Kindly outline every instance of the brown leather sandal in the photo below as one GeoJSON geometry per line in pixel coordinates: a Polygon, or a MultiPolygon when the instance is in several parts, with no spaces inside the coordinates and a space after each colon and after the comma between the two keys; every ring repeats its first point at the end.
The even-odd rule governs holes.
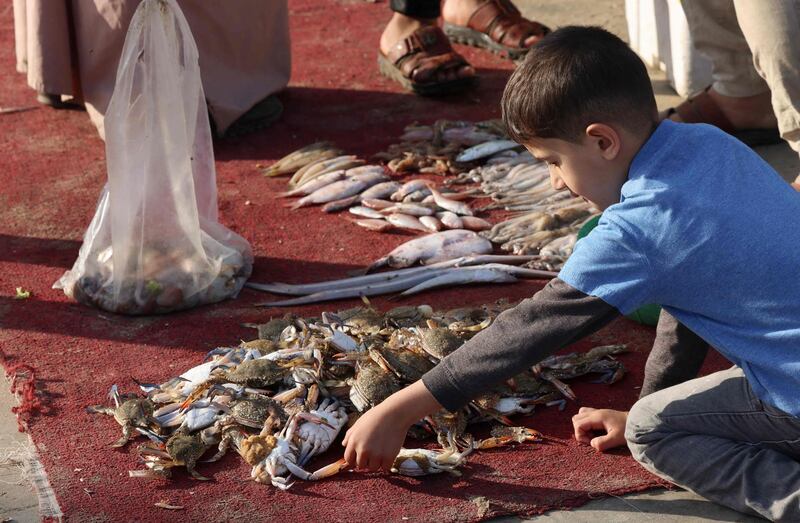
{"type": "Polygon", "coordinates": [[[393,47],[387,55],[379,52],[378,59],[379,69],[382,74],[398,82],[407,89],[421,95],[432,96],[449,94],[461,91],[475,84],[477,77],[473,76],[444,81],[436,81],[434,73],[430,81],[421,82],[416,79],[422,71],[437,71],[456,70],[469,64],[462,56],[454,51],[448,39],[438,26],[425,26],[418,29],[393,47]]]}
{"type": "Polygon", "coordinates": [[[521,58],[526,54],[529,48],[524,46],[525,41],[532,36],[542,38],[550,32],[549,28],[537,22],[525,19],[517,8],[508,0],[487,0],[472,13],[466,27],[444,22],[444,33],[450,37],[451,41],[488,49],[494,52],[502,54],[513,60],[521,58]]]}
{"type": "Polygon", "coordinates": [[[778,128],[757,128],[743,129],[735,128],[708,92],[711,86],[707,86],[703,91],[691,96],[675,107],[669,108],[666,113],[667,118],[676,113],[680,118],[682,123],[704,123],[712,125],[737,138],[748,146],[755,146],[775,144],[782,142],[778,128]]]}

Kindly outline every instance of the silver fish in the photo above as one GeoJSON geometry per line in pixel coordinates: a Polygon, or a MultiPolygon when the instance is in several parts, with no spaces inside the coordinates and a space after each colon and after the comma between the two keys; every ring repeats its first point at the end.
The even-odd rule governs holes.
{"type": "Polygon", "coordinates": [[[463,229],[463,220],[454,213],[449,211],[442,212],[436,213],[436,217],[441,221],[444,226],[450,229],[463,229]]]}
{"type": "Polygon", "coordinates": [[[446,273],[428,280],[402,292],[400,296],[409,296],[430,289],[444,286],[461,285],[469,283],[503,283],[519,281],[515,276],[506,272],[494,269],[479,268],[451,269],[446,273]],[[478,269],[476,270],[466,270],[468,269],[478,269]]]}
{"type": "Polygon", "coordinates": [[[393,225],[385,220],[379,219],[365,218],[367,219],[361,219],[353,220],[353,223],[370,230],[381,232],[391,229],[393,225]]]}
{"type": "Polygon", "coordinates": [[[332,183],[297,201],[291,208],[295,209],[309,205],[320,204],[342,199],[358,194],[366,188],[385,180],[386,176],[381,173],[366,173],[357,175],[332,183]]]}
{"type": "Polygon", "coordinates": [[[355,215],[364,217],[366,218],[382,220],[384,217],[384,215],[374,209],[369,208],[364,206],[354,206],[349,209],[349,212],[355,215]]]}
{"type": "Polygon", "coordinates": [[[362,200],[369,199],[385,199],[395,192],[401,187],[399,183],[394,181],[387,181],[375,185],[367,189],[361,193],[362,200]]]}
{"type": "Polygon", "coordinates": [[[464,216],[460,218],[464,229],[476,231],[481,231],[486,230],[491,228],[493,226],[488,222],[480,218],[472,216],[464,216]]]}
{"type": "Polygon", "coordinates": [[[474,254],[486,254],[492,251],[492,244],[472,231],[460,230],[451,230],[431,234],[407,242],[399,246],[383,257],[377,260],[367,267],[368,272],[387,265],[394,267],[407,267],[417,262],[426,263],[432,263],[474,254]]]}
{"type": "Polygon", "coordinates": [[[499,152],[519,147],[522,147],[518,143],[508,140],[493,140],[468,148],[456,157],[456,161],[461,162],[469,162],[493,155],[499,152]]]}
{"type": "Polygon", "coordinates": [[[279,198],[303,195],[307,195],[327,185],[345,178],[345,170],[337,170],[318,177],[300,186],[293,190],[277,194],[279,198]]]}
{"type": "Polygon", "coordinates": [[[361,204],[369,208],[378,210],[385,209],[394,205],[395,203],[387,200],[370,198],[363,198],[363,192],[362,197],[361,204]]]}
{"type": "Polygon", "coordinates": [[[358,202],[360,197],[357,193],[356,195],[351,196],[330,202],[326,204],[322,207],[323,212],[328,213],[332,213],[340,211],[348,208],[352,206],[358,202]]]}
{"type": "Polygon", "coordinates": [[[394,201],[402,201],[404,197],[410,194],[423,189],[428,189],[428,181],[423,179],[415,179],[417,180],[412,180],[402,185],[390,198],[394,201]]]}
{"type": "Polygon", "coordinates": [[[345,156],[326,157],[307,164],[296,171],[290,179],[289,184],[290,187],[295,187],[301,179],[307,173],[312,171],[317,172],[345,159],[350,160],[354,160],[358,157],[351,155],[343,155],[345,156]]]}
{"type": "Polygon", "coordinates": [[[430,232],[415,216],[404,214],[395,213],[387,216],[386,220],[391,224],[398,228],[414,230],[425,232],[430,232]]]}
{"type": "Polygon", "coordinates": [[[432,232],[436,232],[440,231],[443,227],[442,223],[436,218],[432,216],[420,216],[419,220],[426,228],[432,232]]]}
{"type": "Polygon", "coordinates": [[[411,203],[397,203],[380,211],[385,214],[395,213],[399,213],[414,216],[429,216],[434,214],[434,210],[428,207],[411,203]]]}
{"type": "Polygon", "coordinates": [[[459,215],[466,216],[472,216],[473,213],[469,206],[463,202],[447,198],[434,188],[430,187],[431,192],[435,203],[441,208],[459,215]]]}
{"type": "Polygon", "coordinates": [[[311,163],[334,157],[342,152],[333,147],[329,142],[316,142],[295,151],[280,159],[270,166],[263,169],[262,172],[265,176],[273,177],[296,172],[299,169],[311,163]]]}

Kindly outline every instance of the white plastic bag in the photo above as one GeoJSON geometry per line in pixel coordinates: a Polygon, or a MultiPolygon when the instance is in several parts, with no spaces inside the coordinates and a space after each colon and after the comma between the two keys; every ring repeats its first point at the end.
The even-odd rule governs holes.
{"type": "Polygon", "coordinates": [[[74,266],[54,286],[77,300],[117,313],[132,314],[165,313],[236,296],[251,273],[253,257],[247,241],[218,223],[216,179],[210,130],[198,61],[198,51],[188,25],[175,0],[142,0],[128,29],[114,89],[105,119],[108,180],[74,266]]]}

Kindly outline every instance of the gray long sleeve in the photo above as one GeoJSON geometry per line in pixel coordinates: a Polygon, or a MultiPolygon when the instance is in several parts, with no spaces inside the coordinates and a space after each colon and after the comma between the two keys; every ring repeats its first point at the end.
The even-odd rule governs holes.
{"type": "Polygon", "coordinates": [[[709,344],[704,340],[678,321],[674,316],[662,309],[659,319],[655,341],[645,365],[644,381],[640,394],[640,398],[662,389],[675,385],[696,377],[708,352],[709,344]]]}
{"type": "Polygon", "coordinates": [[[599,298],[587,295],[557,278],[552,280],[540,291],[531,298],[522,301],[515,307],[501,313],[490,327],[481,332],[443,360],[422,378],[424,384],[440,404],[450,411],[458,410],[472,399],[491,389],[499,383],[519,373],[558,350],[598,330],[620,314],[616,309],[599,298]]]}

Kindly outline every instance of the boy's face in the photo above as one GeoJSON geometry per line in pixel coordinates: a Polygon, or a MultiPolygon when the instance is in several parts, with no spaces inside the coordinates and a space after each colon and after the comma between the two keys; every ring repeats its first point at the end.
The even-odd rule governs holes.
{"type": "Polygon", "coordinates": [[[612,128],[603,124],[591,124],[578,144],[555,138],[536,138],[525,144],[526,149],[536,158],[546,162],[549,168],[552,187],[556,190],[568,189],[572,194],[580,196],[601,210],[620,201],[621,188],[627,178],[627,170],[630,159],[626,159],[625,149],[618,133],[612,128]]]}

